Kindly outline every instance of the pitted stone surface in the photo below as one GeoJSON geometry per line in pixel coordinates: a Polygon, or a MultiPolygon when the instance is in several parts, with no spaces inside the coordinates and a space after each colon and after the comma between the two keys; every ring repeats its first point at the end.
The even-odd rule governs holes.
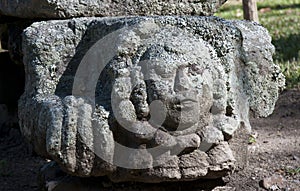
{"type": "MultiPolygon", "coordinates": [[[[228,144],[235,132],[251,130],[248,117],[250,110],[258,116],[265,116],[271,113],[278,96],[278,92],[284,85],[284,79],[278,68],[272,61],[273,47],[267,31],[262,27],[253,23],[242,21],[227,21],[212,17],[134,17],[130,18],[85,18],[34,23],[24,31],[23,42],[24,61],[26,69],[26,90],[19,103],[19,115],[22,132],[33,144],[39,154],[52,158],[68,173],[78,176],[100,176],[107,175],[115,182],[129,181],[152,182],[193,180],[206,177],[217,178],[244,165],[238,160],[246,157],[236,156],[237,145],[231,148],[232,143],[228,144]],[[259,48],[258,58],[250,54],[254,48],[259,48]],[[252,62],[250,71],[248,60],[252,62]],[[259,36],[261,40],[253,42],[259,36]]],[[[246,143],[238,145],[246,148],[246,143]]]]}
{"type": "Polygon", "coordinates": [[[155,15],[211,15],[216,12],[219,7],[227,1],[225,0],[149,0],[21,0],[23,1],[15,0],[2,0],[0,3],[0,15],[13,16],[23,18],[66,18],[79,17],[102,16],[119,16],[142,15],[148,16],[155,15]]]}

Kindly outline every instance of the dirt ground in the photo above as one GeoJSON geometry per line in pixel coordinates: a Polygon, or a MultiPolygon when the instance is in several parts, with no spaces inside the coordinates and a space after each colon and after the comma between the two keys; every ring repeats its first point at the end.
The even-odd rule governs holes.
{"type": "Polygon", "coordinates": [[[247,168],[243,171],[226,178],[225,181],[227,181],[229,185],[236,187],[236,191],[255,191],[266,190],[261,187],[262,180],[273,176],[280,177],[282,186],[273,186],[273,189],[268,190],[300,191],[300,90],[291,90],[282,92],[276,106],[275,110],[271,116],[267,118],[256,119],[252,119],[251,122],[254,136],[250,142],[256,142],[249,145],[249,163],[247,168]]]}
{"type": "MultiPolygon", "coordinates": [[[[262,186],[262,180],[266,180],[273,176],[277,178],[270,183],[271,186],[269,190],[300,191],[300,90],[291,90],[280,93],[281,95],[274,112],[270,117],[263,119],[252,119],[253,135],[250,139],[249,150],[249,162],[248,166],[244,171],[232,174],[224,179],[224,183],[228,186],[235,187],[237,191],[256,191],[265,190],[262,186]]],[[[17,128],[7,129],[2,127],[0,130],[0,191],[33,191],[38,190],[37,176],[39,169],[46,161],[35,155],[29,145],[25,143],[17,128]]]]}

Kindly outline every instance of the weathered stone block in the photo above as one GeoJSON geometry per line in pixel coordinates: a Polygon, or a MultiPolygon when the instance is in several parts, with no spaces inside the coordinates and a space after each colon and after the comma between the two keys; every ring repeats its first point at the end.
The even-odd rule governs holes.
{"type": "Polygon", "coordinates": [[[272,61],[274,50],[270,37],[264,28],[254,23],[243,21],[227,21],[214,17],[133,17],[129,18],[85,18],[34,23],[24,31],[23,42],[24,61],[26,73],[26,90],[19,103],[19,115],[22,132],[33,144],[37,153],[51,158],[57,162],[63,170],[73,175],[86,177],[108,175],[114,182],[129,181],[152,182],[193,180],[201,178],[218,178],[233,170],[242,168],[245,162],[245,152],[238,152],[247,146],[246,142],[238,140],[233,134],[240,132],[250,132],[249,111],[260,117],[268,116],[273,111],[278,92],[284,85],[284,78],[279,69],[272,61]]]}
{"type": "Polygon", "coordinates": [[[95,16],[114,16],[137,15],[144,15],[148,16],[153,15],[212,15],[227,0],[200,0],[202,1],[194,0],[142,0],[67,0],[25,0],[21,1],[17,0],[0,0],[0,15],[4,15],[25,18],[63,18],[95,16]]]}
{"type": "Polygon", "coordinates": [[[154,184],[148,183],[126,182],[118,183],[114,183],[109,180],[105,177],[89,178],[83,178],[73,177],[62,172],[55,162],[51,162],[43,166],[40,171],[38,181],[39,179],[40,190],[55,191],[70,191],[68,190],[77,191],[112,191],[110,190],[119,191],[141,191],[139,190],[148,191],[182,191],[180,190],[199,191],[209,190],[218,191],[233,191],[236,189],[229,187],[219,187],[225,183],[220,179],[214,180],[210,180],[202,181],[202,180],[183,182],[166,182],[154,184]]]}

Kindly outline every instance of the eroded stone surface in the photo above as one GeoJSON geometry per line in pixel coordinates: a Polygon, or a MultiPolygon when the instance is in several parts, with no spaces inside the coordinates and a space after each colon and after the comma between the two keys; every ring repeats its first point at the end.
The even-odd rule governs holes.
{"type": "Polygon", "coordinates": [[[23,134],[31,141],[39,154],[52,158],[68,173],[78,176],[100,176],[107,175],[115,182],[129,181],[152,182],[193,180],[206,177],[217,178],[244,165],[244,156],[237,156],[239,147],[246,147],[246,143],[238,145],[230,142],[235,133],[241,131],[251,131],[248,116],[250,110],[258,116],[266,116],[272,112],[279,90],[284,84],[284,79],[277,66],[273,64],[271,56],[274,50],[269,36],[264,28],[253,23],[241,21],[230,22],[213,17],[140,17],[136,18],[86,18],[35,23],[24,31],[23,48],[27,79],[26,90],[19,104],[20,122],[23,134]],[[257,57],[252,56],[251,52],[256,48],[261,51],[256,51],[257,57]],[[255,40],[258,35],[260,40],[255,40]]]}
{"type": "Polygon", "coordinates": [[[225,0],[204,0],[200,1],[196,0],[127,0],[63,0],[25,0],[21,1],[17,0],[2,0],[0,3],[0,15],[4,15],[25,18],[63,18],[95,16],[114,16],[137,15],[144,15],[148,16],[153,15],[211,15],[216,12],[219,7],[227,1],[225,0]]]}
{"type": "Polygon", "coordinates": [[[221,179],[215,180],[208,180],[204,181],[200,180],[196,181],[180,182],[159,183],[155,184],[147,183],[127,182],[117,183],[112,182],[105,177],[91,178],[84,178],[86,179],[71,176],[62,172],[58,165],[54,161],[43,166],[40,171],[38,181],[39,179],[40,190],[55,191],[64,191],[68,190],[81,191],[109,191],[113,190],[118,191],[141,191],[139,190],[148,191],[178,191],[182,190],[199,191],[210,190],[214,189],[214,191],[233,191],[236,189],[225,187],[218,187],[224,183],[221,179]]]}

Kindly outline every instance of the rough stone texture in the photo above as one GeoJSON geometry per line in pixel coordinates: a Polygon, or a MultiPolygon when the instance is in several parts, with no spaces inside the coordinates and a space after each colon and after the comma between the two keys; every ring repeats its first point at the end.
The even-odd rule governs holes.
{"type": "Polygon", "coordinates": [[[222,187],[217,187],[212,190],[213,191],[236,191],[236,189],[232,187],[229,187],[226,186],[222,187]]]}
{"type": "Polygon", "coordinates": [[[29,27],[33,22],[32,20],[23,20],[19,21],[12,21],[7,24],[7,30],[5,35],[7,35],[7,37],[3,39],[7,41],[3,43],[6,44],[7,44],[7,50],[9,51],[10,57],[15,64],[19,65],[23,65],[23,60],[22,62],[23,57],[22,48],[22,32],[23,32],[25,28],[29,27]]]}
{"type": "Polygon", "coordinates": [[[279,69],[272,61],[274,50],[270,37],[264,28],[254,23],[242,21],[227,21],[212,17],[135,17],[130,18],[86,18],[35,23],[24,31],[23,42],[24,61],[26,74],[26,90],[19,103],[19,115],[22,132],[33,144],[39,154],[54,159],[62,169],[70,174],[83,177],[107,175],[114,182],[130,181],[151,182],[195,180],[201,178],[219,178],[234,170],[242,168],[245,162],[245,156],[236,156],[240,148],[246,148],[246,142],[232,138],[236,132],[247,132],[251,130],[248,117],[250,109],[256,116],[264,117],[273,111],[278,92],[284,85],[284,78],[279,69]],[[241,145],[233,144],[231,140],[237,141],[241,145]]]}
{"type": "Polygon", "coordinates": [[[261,183],[262,187],[268,190],[281,190],[279,189],[284,188],[284,182],[286,181],[282,176],[274,175],[271,177],[269,177],[262,180],[261,183]]]}
{"type": "Polygon", "coordinates": [[[63,18],[97,16],[114,16],[137,15],[145,15],[147,16],[154,15],[211,15],[216,12],[219,7],[227,1],[225,0],[167,0],[101,0],[26,0],[20,1],[18,0],[0,0],[0,15],[13,16],[23,18],[63,18]]]}
{"type": "Polygon", "coordinates": [[[68,190],[77,191],[116,191],[154,191],[179,191],[183,190],[196,191],[205,191],[209,190],[218,191],[234,191],[235,189],[231,187],[220,187],[225,183],[220,179],[208,180],[202,181],[202,180],[183,182],[167,182],[155,184],[148,183],[126,182],[118,183],[114,183],[104,177],[90,178],[84,178],[73,177],[68,175],[61,171],[61,170],[55,162],[50,162],[42,167],[38,175],[38,182],[40,189],[38,190],[55,191],[70,191],[68,190]]]}

